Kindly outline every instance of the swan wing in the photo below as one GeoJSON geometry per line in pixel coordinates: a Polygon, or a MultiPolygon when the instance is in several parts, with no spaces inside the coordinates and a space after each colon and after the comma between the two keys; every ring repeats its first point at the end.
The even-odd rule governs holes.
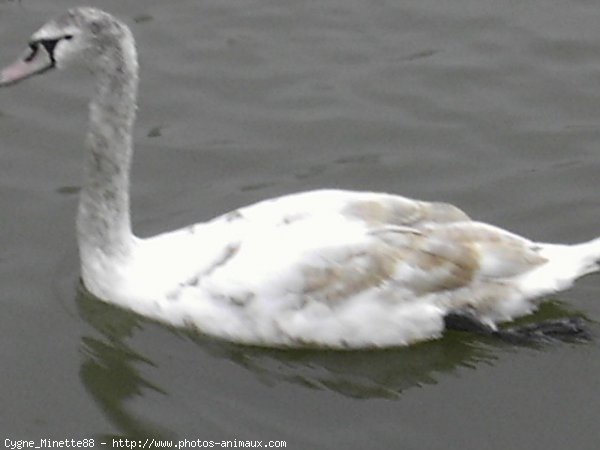
{"type": "Polygon", "coordinates": [[[387,195],[324,192],[294,195],[256,204],[233,212],[202,225],[203,248],[213,248],[201,269],[179,283],[169,294],[160,315],[171,316],[176,324],[183,322],[204,331],[234,340],[273,345],[324,344],[330,346],[376,346],[408,343],[441,334],[444,315],[448,310],[473,308],[492,314],[504,308],[503,302],[515,297],[515,288],[510,282],[546,262],[536,246],[525,239],[495,227],[470,220],[451,205],[420,202],[387,195]]]}

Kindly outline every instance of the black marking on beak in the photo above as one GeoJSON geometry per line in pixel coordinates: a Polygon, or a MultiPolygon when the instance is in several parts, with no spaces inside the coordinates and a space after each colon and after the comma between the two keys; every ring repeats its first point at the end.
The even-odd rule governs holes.
{"type": "Polygon", "coordinates": [[[29,45],[31,49],[31,53],[25,58],[25,61],[28,62],[32,60],[35,56],[39,50],[40,46],[43,46],[47,53],[50,59],[51,63],[51,67],[54,67],[56,63],[54,52],[57,45],[59,41],[63,39],[68,40],[73,39],[73,35],[67,35],[52,39],[42,39],[31,41],[29,45]]]}
{"type": "Polygon", "coordinates": [[[38,51],[38,47],[37,43],[32,43],[29,43],[29,48],[30,46],[31,53],[27,55],[24,59],[25,62],[31,62],[34,58],[38,51]]]}
{"type": "Polygon", "coordinates": [[[8,86],[17,83],[34,75],[41,74],[57,66],[56,63],[55,53],[58,42],[63,39],[70,40],[75,36],[67,34],[54,39],[34,39],[29,42],[29,47],[28,51],[12,64],[0,71],[0,87],[8,86]]]}
{"type": "Polygon", "coordinates": [[[52,62],[53,67],[55,65],[54,50],[57,44],[60,39],[43,39],[45,40],[40,40],[40,44],[43,45],[47,52],[52,62]]]}

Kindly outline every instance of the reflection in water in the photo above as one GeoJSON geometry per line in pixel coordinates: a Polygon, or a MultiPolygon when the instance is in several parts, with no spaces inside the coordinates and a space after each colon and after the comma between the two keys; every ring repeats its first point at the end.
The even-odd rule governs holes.
{"type": "Polygon", "coordinates": [[[81,341],[83,359],[80,370],[80,376],[83,384],[107,417],[124,434],[98,436],[99,439],[126,438],[163,438],[170,437],[168,432],[160,431],[160,427],[155,424],[146,422],[127,410],[126,402],[142,395],[146,388],[157,392],[164,393],[162,389],[140,376],[136,368],[140,364],[154,364],[128,347],[125,342],[140,325],[144,318],[96,300],[85,292],[81,284],[77,294],[77,304],[80,315],[84,320],[100,333],[100,337],[83,336],[81,341]]]}
{"type": "Polygon", "coordinates": [[[360,351],[310,350],[287,350],[237,346],[233,344],[210,342],[199,337],[194,338],[202,347],[213,355],[228,358],[251,371],[264,383],[274,385],[283,381],[293,383],[315,389],[327,389],[352,398],[395,398],[408,388],[437,382],[437,374],[451,371],[460,366],[475,367],[478,363],[491,361],[495,359],[492,353],[492,347],[476,341],[470,336],[454,334],[443,339],[419,344],[412,347],[384,350],[360,351]]]}
{"type": "MultiPolygon", "coordinates": [[[[477,368],[481,364],[491,364],[504,350],[514,348],[507,344],[462,333],[448,333],[443,339],[419,344],[411,347],[376,351],[347,351],[267,349],[232,344],[185,332],[173,330],[178,336],[194,340],[200,350],[214,357],[227,359],[249,370],[262,382],[268,385],[292,383],[314,389],[327,389],[352,398],[379,398],[396,399],[408,388],[436,383],[445,375],[461,367],[477,368]]],[[[80,373],[82,382],[109,419],[121,432],[121,436],[104,436],[104,438],[135,437],[152,437],[173,438],[172,434],[153,423],[148,422],[127,410],[126,403],[150,390],[167,395],[168,387],[160,387],[143,378],[137,370],[140,365],[156,366],[152,361],[128,347],[126,340],[150,321],[143,317],[97,300],[80,288],[76,299],[80,316],[98,332],[99,336],[82,336],[83,360],[80,373]]],[[[546,302],[534,320],[564,317],[567,313],[559,303],[546,302]]]]}

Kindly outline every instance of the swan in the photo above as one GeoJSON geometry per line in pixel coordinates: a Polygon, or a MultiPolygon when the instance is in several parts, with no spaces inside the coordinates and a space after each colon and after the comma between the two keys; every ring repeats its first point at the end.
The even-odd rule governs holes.
{"type": "Polygon", "coordinates": [[[0,85],[11,85],[35,75],[81,63],[95,76],[95,87],[89,106],[85,181],[79,197],[76,226],[83,286],[95,297],[175,327],[188,327],[212,336],[244,344],[281,347],[364,348],[401,346],[439,337],[448,328],[477,331],[489,335],[509,337],[580,333],[584,327],[580,320],[568,318],[519,327],[501,328],[497,325],[533,312],[544,295],[569,288],[578,277],[598,270],[600,238],[576,245],[538,243],[486,223],[475,221],[457,207],[446,203],[420,201],[386,193],[322,190],[292,194],[243,207],[208,221],[142,240],[131,232],[129,182],[138,80],[138,64],[134,39],[128,26],[103,10],[80,6],[47,23],[32,35],[26,53],[0,73],[0,85]]]}

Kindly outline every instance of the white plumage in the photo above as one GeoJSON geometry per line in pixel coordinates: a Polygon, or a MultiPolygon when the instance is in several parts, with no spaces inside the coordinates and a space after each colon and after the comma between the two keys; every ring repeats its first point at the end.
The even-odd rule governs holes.
{"type": "Polygon", "coordinates": [[[274,346],[316,346],[347,348],[398,346],[437,337],[444,331],[444,317],[453,312],[466,312],[488,326],[532,312],[535,298],[569,287],[576,278],[596,270],[600,252],[600,240],[573,246],[535,243],[504,230],[472,220],[456,207],[442,203],[426,203],[388,194],[331,190],[312,191],[265,201],[229,213],[210,221],[147,239],[136,238],[131,231],[129,213],[129,169],[132,153],[131,138],[137,90],[137,60],[133,38],[127,26],[108,14],[91,8],[77,8],[50,22],[33,35],[27,55],[2,72],[0,84],[12,84],[30,76],[81,59],[96,77],[96,89],[91,102],[86,181],[80,197],[77,224],[83,283],[97,297],[173,325],[193,327],[202,332],[238,342],[274,346]]]}

